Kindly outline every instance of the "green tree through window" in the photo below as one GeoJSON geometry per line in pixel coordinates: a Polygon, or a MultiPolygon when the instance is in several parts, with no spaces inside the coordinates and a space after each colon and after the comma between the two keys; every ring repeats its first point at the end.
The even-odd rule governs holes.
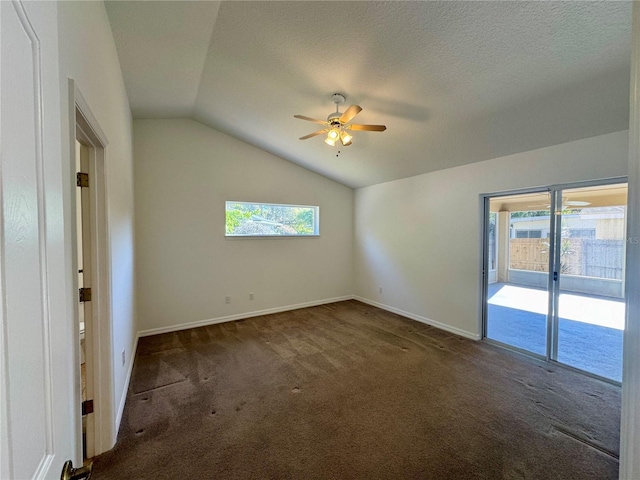
{"type": "Polygon", "coordinates": [[[261,204],[242,202],[227,202],[226,204],[226,235],[231,236],[273,236],[286,235],[295,236],[318,235],[318,206],[306,206],[271,204],[261,204]]]}

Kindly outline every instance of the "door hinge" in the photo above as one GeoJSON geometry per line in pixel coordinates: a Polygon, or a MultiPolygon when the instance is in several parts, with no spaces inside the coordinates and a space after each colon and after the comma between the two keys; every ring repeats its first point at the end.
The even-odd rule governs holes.
{"type": "Polygon", "coordinates": [[[79,291],[79,303],[91,301],[91,288],[80,288],[79,291]]]}
{"type": "Polygon", "coordinates": [[[558,279],[558,272],[554,271],[553,274],[553,281],[557,281],[558,279]]]}
{"type": "Polygon", "coordinates": [[[77,175],[77,186],[83,188],[88,188],[89,186],[89,175],[88,173],[78,172],[77,175]]]}
{"type": "Polygon", "coordinates": [[[90,414],[94,412],[94,404],[93,400],[87,400],[82,402],[82,416],[84,416],[90,414]]]}

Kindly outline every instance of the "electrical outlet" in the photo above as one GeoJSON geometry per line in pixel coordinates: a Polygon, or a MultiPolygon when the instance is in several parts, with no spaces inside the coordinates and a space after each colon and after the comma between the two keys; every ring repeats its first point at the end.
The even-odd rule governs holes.
{"type": "Polygon", "coordinates": [[[125,350],[122,350],[121,354],[122,360],[122,366],[126,365],[125,364],[126,357],[125,350]]]}
{"type": "Polygon", "coordinates": [[[231,296],[225,296],[225,304],[230,304],[231,302],[231,296]]]}
{"type": "Polygon", "coordinates": [[[379,286],[379,294],[382,294],[383,292],[383,287],[381,286],[379,286]]]}
{"type": "Polygon", "coordinates": [[[249,300],[254,300],[254,294],[255,293],[251,292],[249,294],[249,300]]]}

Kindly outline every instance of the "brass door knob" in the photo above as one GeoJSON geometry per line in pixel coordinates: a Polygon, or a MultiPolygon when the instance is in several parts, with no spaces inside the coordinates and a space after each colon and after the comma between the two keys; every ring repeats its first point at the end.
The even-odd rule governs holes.
{"type": "Polygon", "coordinates": [[[71,460],[68,460],[63,467],[61,476],[61,480],[83,480],[81,479],[89,480],[91,476],[92,472],[92,468],[93,462],[79,468],[74,468],[71,460]]]}

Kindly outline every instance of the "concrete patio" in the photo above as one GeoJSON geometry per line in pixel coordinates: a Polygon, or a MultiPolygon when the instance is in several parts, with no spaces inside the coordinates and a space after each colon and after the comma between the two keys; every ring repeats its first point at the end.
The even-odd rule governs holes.
{"type": "MultiPolygon", "coordinates": [[[[620,382],[622,378],[622,351],[625,316],[625,305],[624,300],[580,294],[560,292],[559,304],[558,361],[579,369],[620,382]]],[[[487,338],[541,355],[546,355],[546,317],[548,305],[548,294],[546,290],[504,283],[489,284],[487,338]]]]}

